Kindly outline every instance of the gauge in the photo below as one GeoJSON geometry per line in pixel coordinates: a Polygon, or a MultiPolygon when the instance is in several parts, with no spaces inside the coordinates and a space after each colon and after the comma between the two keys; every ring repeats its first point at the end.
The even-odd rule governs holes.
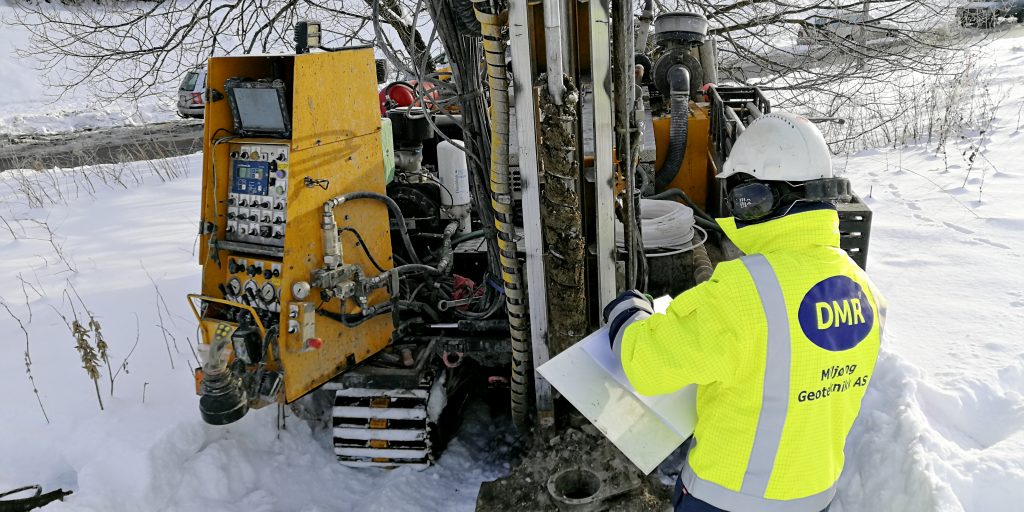
{"type": "Polygon", "coordinates": [[[243,287],[244,292],[251,300],[255,300],[259,288],[255,281],[249,278],[245,283],[243,287]]]}
{"type": "Polygon", "coordinates": [[[232,277],[228,282],[227,289],[231,295],[238,295],[242,290],[242,284],[240,280],[236,277],[232,277]]]}
{"type": "Polygon", "coordinates": [[[270,283],[265,283],[260,290],[260,295],[264,302],[270,302],[275,299],[276,295],[276,290],[274,286],[270,283]]]}

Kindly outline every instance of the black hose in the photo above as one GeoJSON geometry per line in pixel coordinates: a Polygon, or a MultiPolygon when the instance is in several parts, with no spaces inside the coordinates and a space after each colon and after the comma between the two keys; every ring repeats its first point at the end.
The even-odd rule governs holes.
{"type": "Polygon", "coordinates": [[[714,218],[707,213],[698,205],[684,192],[680,189],[676,188],[671,188],[647,197],[647,199],[658,200],[663,200],[673,198],[677,198],[692,209],[700,217],[712,222],[714,222],[714,218]]]}
{"type": "Polygon", "coordinates": [[[381,267],[373,256],[361,235],[356,229],[349,227],[344,227],[340,230],[353,233],[356,238],[358,243],[373,266],[380,272],[385,272],[385,270],[381,267]]]}
{"type": "Polygon", "coordinates": [[[724,232],[720,226],[716,222],[707,220],[699,216],[694,218],[696,224],[706,230],[713,231],[724,234],[724,232]]]}
{"type": "Polygon", "coordinates": [[[419,263],[412,263],[397,266],[376,276],[369,278],[364,281],[364,286],[369,289],[374,289],[386,285],[390,280],[392,275],[413,272],[424,272],[436,276],[446,274],[450,271],[453,261],[452,237],[458,226],[458,222],[453,221],[448,224],[443,233],[443,241],[441,249],[442,255],[436,266],[419,263]]]}
{"type": "Polygon", "coordinates": [[[410,239],[404,216],[397,203],[389,197],[385,195],[373,192],[365,191],[358,191],[341,195],[331,200],[332,206],[336,207],[348,201],[360,199],[374,199],[385,203],[395,217],[401,236],[404,245],[407,252],[413,263],[420,264],[420,260],[410,239]]]}
{"type": "Polygon", "coordinates": [[[665,189],[676,177],[685,157],[687,140],[689,108],[690,78],[688,69],[683,65],[677,65],[669,70],[668,76],[671,93],[671,117],[668,153],[662,166],[657,172],[655,178],[655,191],[665,189]]]}

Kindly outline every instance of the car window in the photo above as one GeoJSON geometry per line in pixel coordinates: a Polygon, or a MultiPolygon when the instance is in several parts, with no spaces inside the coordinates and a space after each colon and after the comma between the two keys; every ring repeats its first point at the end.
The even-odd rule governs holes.
{"type": "Polygon", "coordinates": [[[194,90],[199,75],[195,72],[190,72],[186,74],[186,75],[179,89],[179,90],[184,91],[190,91],[194,90]]]}

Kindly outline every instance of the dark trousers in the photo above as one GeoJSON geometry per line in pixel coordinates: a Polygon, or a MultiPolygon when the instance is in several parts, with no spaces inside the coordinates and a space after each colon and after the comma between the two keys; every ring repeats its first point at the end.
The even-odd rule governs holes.
{"type": "MultiPolygon", "coordinates": [[[[681,480],[677,479],[673,494],[672,503],[674,507],[674,512],[727,512],[701,500],[688,493],[683,485],[681,480]]],[[[821,512],[828,512],[830,506],[828,506],[821,512]]],[[[748,512],[746,511],[733,511],[736,512],[748,512]]]]}

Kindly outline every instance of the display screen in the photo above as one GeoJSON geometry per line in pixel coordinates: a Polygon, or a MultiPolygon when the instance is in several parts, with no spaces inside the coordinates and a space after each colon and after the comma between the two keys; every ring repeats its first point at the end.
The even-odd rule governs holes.
{"type": "Polygon", "coordinates": [[[261,161],[234,161],[233,166],[233,176],[231,190],[234,193],[260,195],[267,195],[268,191],[269,163],[261,161]]]}
{"type": "Polygon", "coordinates": [[[239,87],[232,90],[242,126],[241,129],[245,131],[276,132],[283,132],[287,130],[278,91],[271,88],[255,88],[239,87]]]}

